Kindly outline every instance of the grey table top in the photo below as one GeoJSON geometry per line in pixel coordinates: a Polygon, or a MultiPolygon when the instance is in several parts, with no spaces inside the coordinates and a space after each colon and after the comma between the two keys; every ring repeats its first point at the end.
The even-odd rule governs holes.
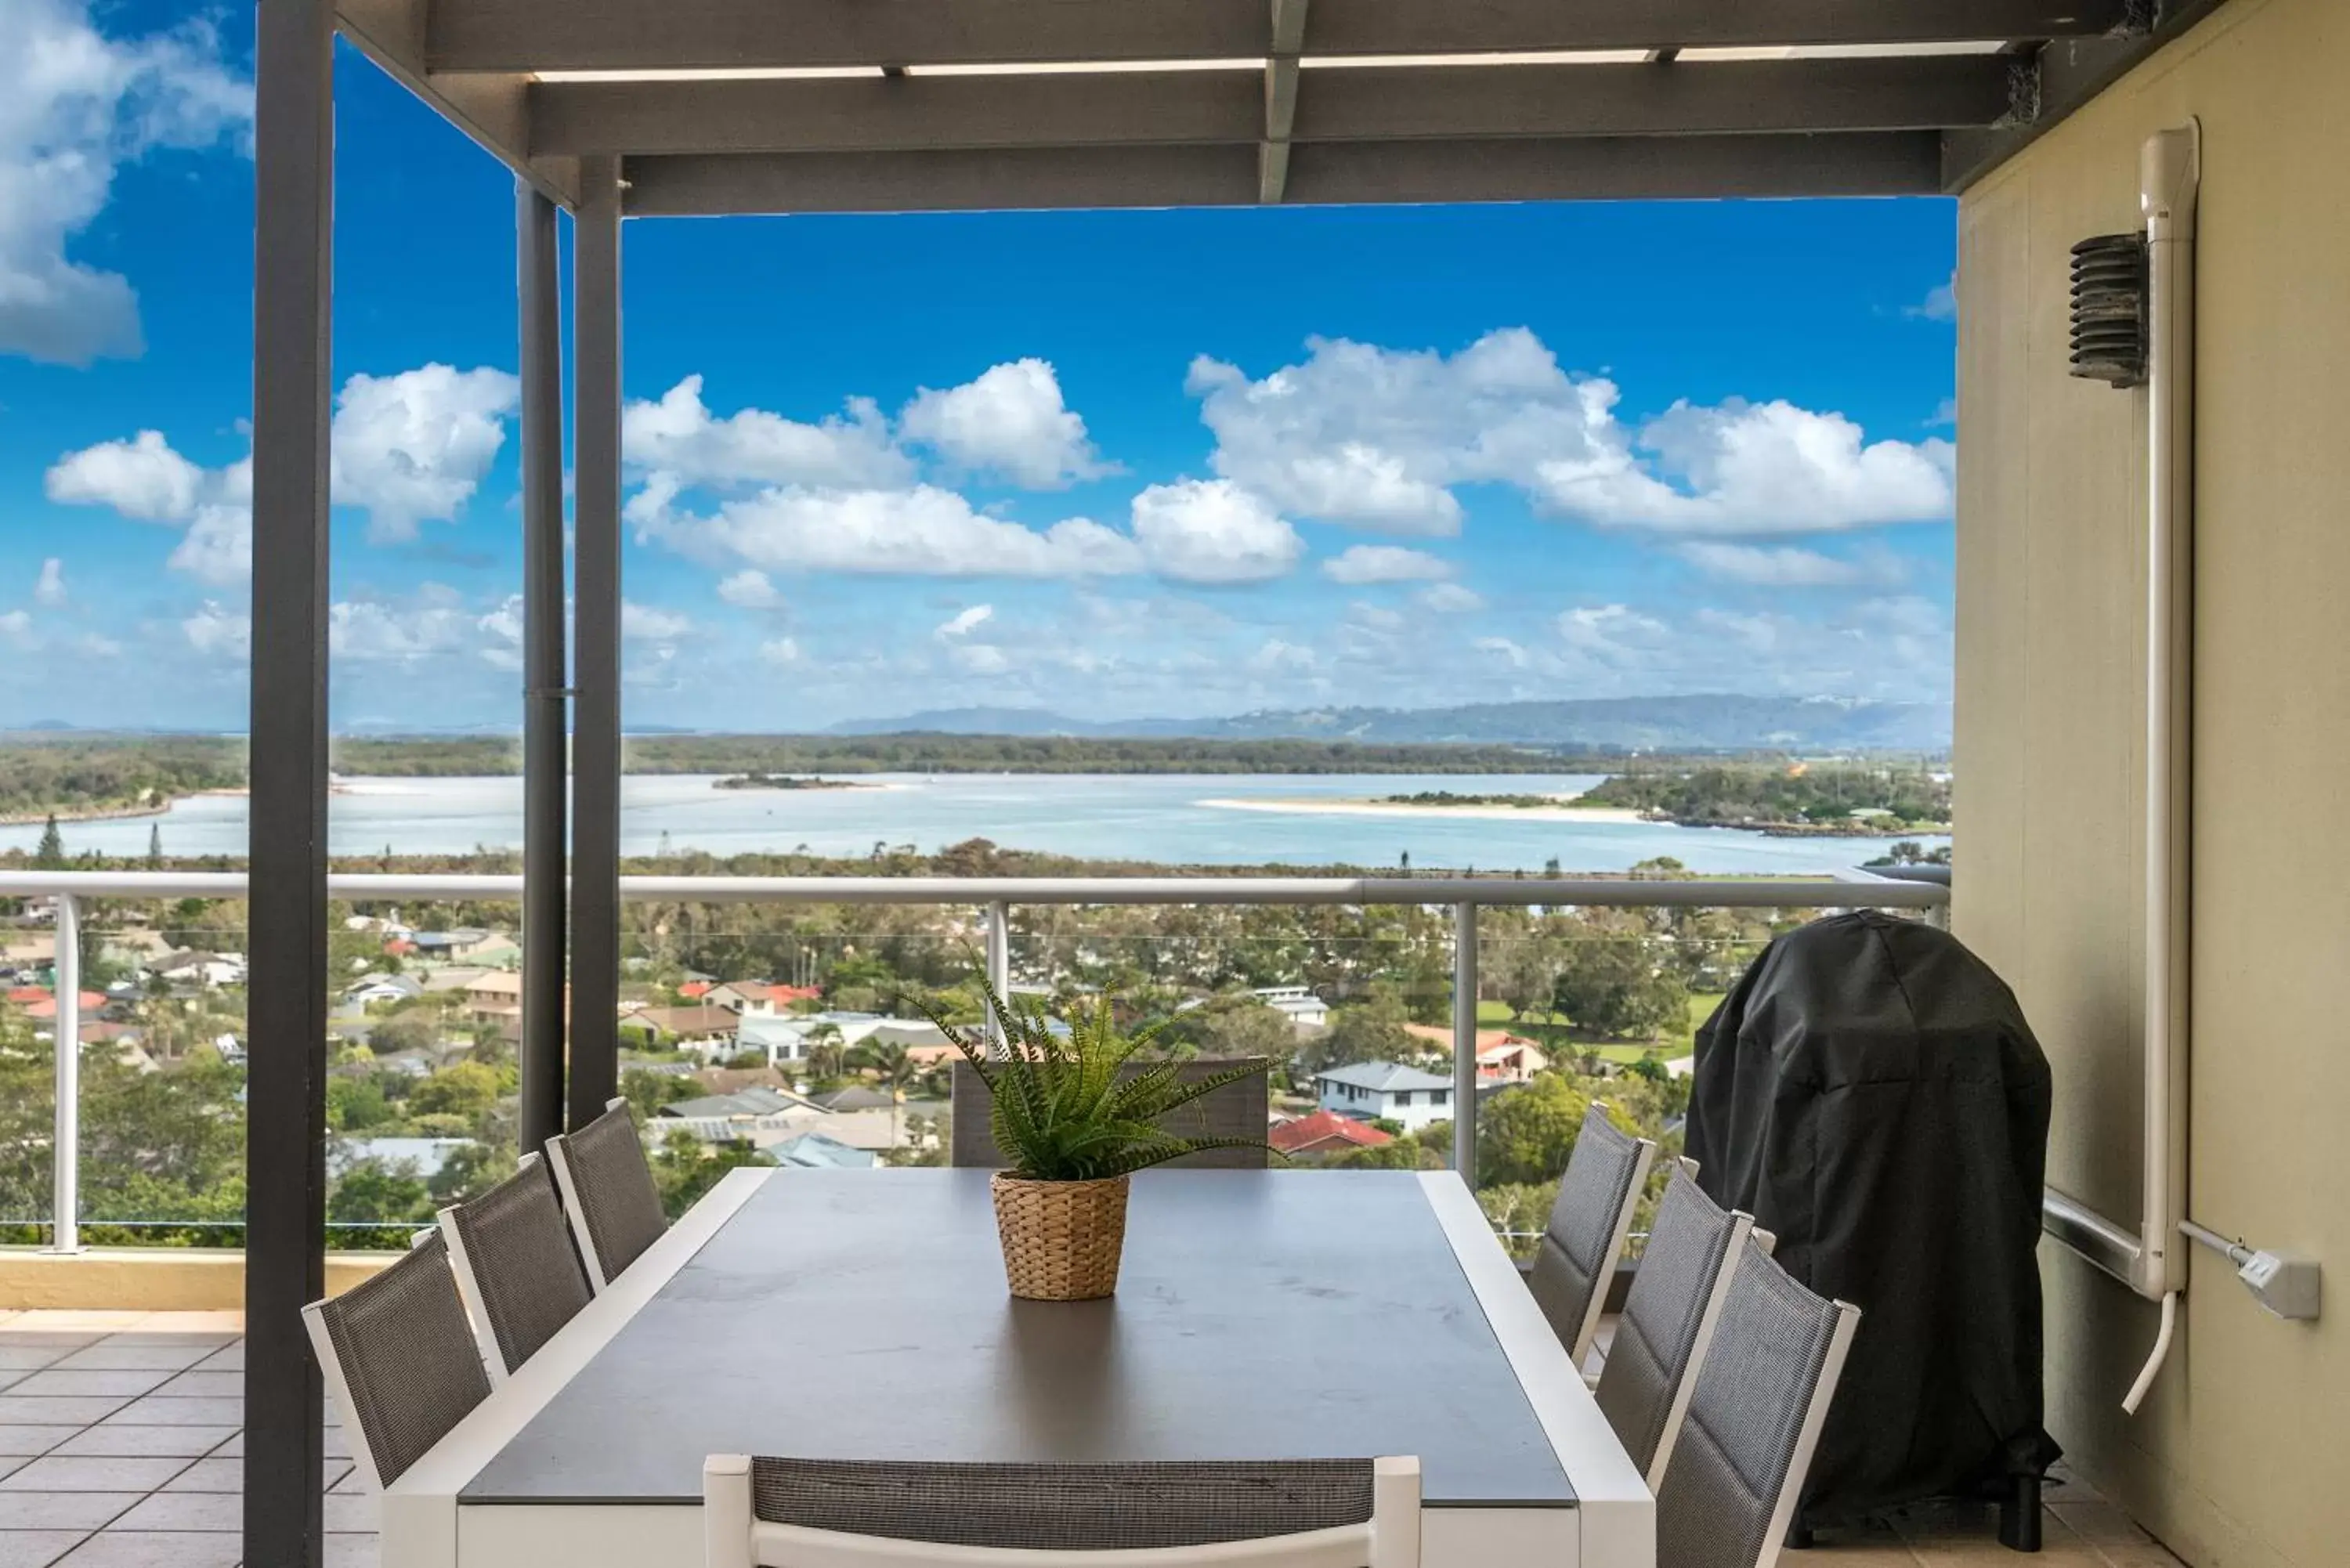
{"type": "Polygon", "coordinates": [[[703,1458],[714,1452],[904,1460],[1231,1459],[1417,1455],[1428,1506],[1572,1507],[1575,1496],[1414,1174],[1400,1172],[1149,1171],[1134,1179],[1123,1272],[1116,1297],[1085,1304],[1016,1302],[1006,1293],[985,1171],[778,1171],[462,1491],[465,1503],[699,1502],[703,1458]]]}

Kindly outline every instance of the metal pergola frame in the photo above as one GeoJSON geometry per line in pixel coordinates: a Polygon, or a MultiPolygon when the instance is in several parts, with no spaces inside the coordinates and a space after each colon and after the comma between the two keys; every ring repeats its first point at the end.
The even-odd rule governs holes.
{"type": "Polygon", "coordinates": [[[246,1424],[244,1561],[309,1568],[321,1561],[321,1386],[298,1314],[323,1292],[333,62],[338,32],[516,173],[525,598],[523,1137],[530,1143],[597,1113],[617,1087],[620,736],[620,222],[624,215],[1923,193],[1961,190],[2220,0],[259,0],[257,38],[246,1424]],[[557,208],[573,213],[574,670],[567,682],[557,208]]]}

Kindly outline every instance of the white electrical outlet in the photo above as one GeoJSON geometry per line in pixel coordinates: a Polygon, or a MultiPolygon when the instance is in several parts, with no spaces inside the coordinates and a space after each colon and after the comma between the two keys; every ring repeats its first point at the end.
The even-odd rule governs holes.
{"type": "Polygon", "coordinates": [[[2322,1299],[2321,1272],[2316,1261],[2257,1251],[2239,1267],[2238,1275],[2263,1308],[2282,1319],[2303,1321],[2319,1317],[2322,1299]]]}

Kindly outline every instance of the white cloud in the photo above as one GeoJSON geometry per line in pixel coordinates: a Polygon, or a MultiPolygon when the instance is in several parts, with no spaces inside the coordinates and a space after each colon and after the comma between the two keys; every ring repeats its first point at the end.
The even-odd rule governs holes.
{"type": "Polygon", "coordinates": [[[206,483],[205,472],[172,449],[160,431],[141,430],[132,440],[105,441],[62,456],[45,473],[44,489],[47,499],[57,504],[106,505],[126,517],[150,522],[180,523],[192,515],[206,483]]]}
{"type": "Polygon", "coordinates": [[[415,603],[396,605],[375,600],[340,601],[329,606],[329,648],[333,658],[351,663],[414,664],[468,646],[481,621],[458,605],[451,590],[427,584],[415,603]]]}
{"type": "Polygon", "coordinates": [[[994,644],[958,642],[951,645],[948,652],[951,661],[964,673],[977,675],[994,675],[1003,673],[1011,668],[1011,660],[1003,649],[994,644]]]}
{"type": "Polygon", "coordinates": [[[525,602],[522,595],[511,595],[476,621],[477,628],[490,639],[479,651],[484,661],[497,669],[518,672],[525,667],[521,647],[525,627],[525,602]]]}
{"type": "Polygon", "coordinates": [[[694,622],[684,614],[624,600],[622,607],[621,633],[625,639],[650,644],[672,644],[688,637],[694,629],[694,622]]]}
{"type": "Polygon", "coordinates": [[[1508,638],[1493,636],[1476,639],[1472,645],[1476,649],[1498,656],[1514,669],[1524,669],[1530,664],[1532,657],[1526,649],[1508,638]]]}
{"type": "Polygon", "coordinates": [[[186,532],[168,559],[168,566],[209,585],[226,587],[244,581],[251,572],[251,466],[249,457],[215,471],[200,467],[173,450],[159,431],[143,431],[131,440],[102,442],[62,456],[45,474],[45,493],[59,504],[104,505],[128,518],[184,526],[186,532]]]}
{"type": "Polygon", "coordinates": [[[781,637],[763,642],[760,649],[761,657],[768,662],[779,665],[790,665],[798,662],[803,658],[803,651],[797,640],[789,637],[781,637]]]}
{"type": "Polygon", "coordinates": [[[724,602],[736,607],[754,611],[771,611],[784,608],[785,600],[766,575],[757,570],[746,568],[730,575],[721,581],[717,589],[718,597],[724,602]]]}
{"type": "Polygon", "coordinates": [[[1462,585],[1446,582],[1430,585],[1414,595],[1415,601],[1428,610],[1441,614],[1469,613],[1484,608],[1486,601],[1482,596],[1462,585]]]}
{"type": "Polygon", "coordinates": [[[1681,545],[1675,552],[1711,578],[1755,586],[1786,587],[1852,586],[1887,579],[1898,573],[1898,564],[1886,560],[1866,562],[1828,556],[1813,550],[1788,546],[1763,547],[1700,540],[1681,545]]]}
{"type": "Polygon", "coordinates": [[[69,596],[60,558],[49,557],[44,560],[34,588],[35,602],[46,607],[57,607],[66,604],[69,596]]]}
{"type": "Polygon", "coordinates": [[[241,661],[250,658],[251,625],[249,615],[229,609],[217,602],[208,600],[179,624],[190,646],[202,656],[223,656],[241,661]]]}
{"type": "Polygon", "coordinates": [[[1632,662],[1664,646],[1671,637],[1670,629],[1664,622],[1618,603],[1572,607],[1561,613],[1554,622],[1560,639],[1571,650],[1610,663],[1632,662]]]}
{"type": "Polygon", "coordinates": [[[1570,374],[1528,329],[1497,329],[1451,356],[1330,339],[1311,339],[1306,359],[1253,381],[1238,368],[1205,358],[1194,361],[1188,382],[1217,441],[1214,468],[1293,514],[1399,533],[1457,534],[1464,513],[1453,488],[1481,483],[1511,484],[1549,512],[1598,524],[1697,534],[1807,533],[1950,516],[1953,451],[1946,441],[1868,442],[1852,421],[1780,401],[1679,404],[1635,429],[1618,420],[1619,388],[1610,379],[1570,374]]]}
{"type": "Polygon", "coordinates": [[[135,357],[143,348],[135,292],[126,277],[68,258],[67,245],[104,211],[120,167],[158,149],[200,149],[250,128],[252,88],[221,65],[219,45],[209,23],[195,22],[140,38],[109,39],[97,32],[85,0],[11,0],[0,8],[0,350],[47,362],[84,365],[99,357],[135,357]]]}
{"type": "Polygon", "coordinates": [[[671,495],[653,485],[631,500],[629,519],[645,536],[661,538],[691,554],[732,556],[761,570],[959,576],[1075,577],[1133,574],[1144,565],[1134,540],[1087,518],[1070,518],[1040,530],[980,514],[959,493],[925,484],[904,490],[814,491],[785,486],[723,503],[708,517],[670,511],[671,495]]]}
{"type": "Polygon", "coordinates": [[[1948,281],[1930,289],[1919,303],[1906,308],[1905,315],[1938,321],[1955,321],[1958,312],[1958,301],[1956,294],[1957,275],[1954,271],[1948,281]]]}
{"type": "Polygon", "coordinates": [[[168,566],[210,586],[228,587],[250,577],[252,551],[251,509],[249,496],[243,502],[203,505],[197,510],[181,541],[168,559],[168,566]]]}
{"type": "Polygon", "coordinates": [[[1304,554],[1304,543],[1291,524],[1264,500],[1228,480],[1204,481],[1185,480],[1145,488],[1132,502],[1133,535],[1152,568],[1167,577],[1201,584],[1232,584],[1262,581],[1288,574],[1304,554]]]}
{"type": "Polygon", "coordinates": [[[1440,579],[1451,576],[1452,564],[1422,551],[1390,545],[1356,545],[1320,564],[1322,573],[1335,582],[1352,586],[1440,579]]]}
{"type": "Polygon", "coordinates": [[[903,409],[899,422],[901,438],[933,448],[951,463],[965,471],[993,472],[1029,489],[1055,488],[1106,472],[1087,438],[1083,420],[1066,407],[1054,366],[1039,358],[1028,358],[992,367],[970,382],[944,390],[923,389],[903,409]]]}
{"type": "MultiPolygon", "coordinates": [[[[385,543],[411,539],[421,521],[452,521],[474,493],[504,441],[504,421],[515,405],[517,382],[504,371],[430,364],[389,377],[353,374],[339,391],[332,426],[332,500],[369,513],[370,538],[385,543]]],[[[170,557],[169,566],[210,585],[227,587],[250,576],[252,477],[249,455],[217,470],[203,468],[178,453],[159,431],[142,431],[130,440],[102,442],[62,456],[45,475],[45,492],[54,503],[106,505],[127,518],[183,525],[187,533],[170,557]]]]}
{"type": "Polygon", "coordinates": [[[671,476],[680,485],[803,485],[852,488],[897,485],[911,481],[914,464],[895,445],[886,419],[870,399],[850,399],[846,417],[831,416],[812,426],[759,409],[744,409],[721,421],[702,401],[703,379],[696,374],[681,380],[656,402],[634,401],[623,412],[623,451],[629,463],[671,476]]]}
{"type": "Polygon", "coordinates": [[[1809,533],[1948,518],[1952,513],[1955,450],[1948,441],[1866,442],[1863,428],[1838,414],[1812,412],[1783,401],[1752,404],[1734,399],[1710,408],[1679,402],[1641,429],[1636,444],[1655,456],[1646,464],[1621,449],[1586,461],[1555,460],[1537,465],[1534,492],[1557,511],[1597,523],[1681,533],[1726,535],[1809,533]]]}
{"type": "Polygon", "coordinates": [[[34,628],[29,612],[18,608],[0,614],[0,642],[16,649],[28,651],[39,648],[41,640],[34,628]]]}
{"type": "Polygon", "coordinates": [[[369,512],[370,538],[381,543],[412,540],[421,521],[452,521],[474,493],[504,442],[504,422],[518,402],[518,380],[508,372],[484,368],[461,371],[447,364],[431,363],[390,377],[353,374],[338,392],[332,431],[334,502],[369,512]]]}
{"type": "Polygon", "coordinates": [[[967,607],[934,628],[934,636],[945,640],[963,637],[993,618],[993,605],[980,604],[967,607]]]}
{"type": "Polygon", "coordinates": [[[1319,660],[1313,649],[1278,638],[1265,640],[1246,660],[1250,670],[1263,673],[1310,671],[1317,667],[1319,660]]]}

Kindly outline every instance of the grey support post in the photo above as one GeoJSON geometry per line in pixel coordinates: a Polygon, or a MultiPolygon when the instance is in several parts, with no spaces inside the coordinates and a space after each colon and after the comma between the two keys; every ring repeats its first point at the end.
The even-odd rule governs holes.
{"type": "Polygon", "coordinates": [[[328,617],[328,554],[334,10],[331,0],[260,0],[256,26],[255,217],[247,1140],[246,1334],[242,1561],[278,1568],[317,1568],[322,1555],[323,1390],[300,1311],[324,1293],[328,617]]]}
{"type": "Polygon", "coordinates": [[[618,1090],[619,888],[621,745],[620,691],[620,188],[618,159],[595,155],[580,159],[581,198],[575,228],[574,331],[576,509],[576,702],[573,867],[571,900],[572,1002],[569,1120],[575,1129],[596,1118],[618,1090]]]}
{"type": "Polygon", "coordinates": [[[1455,926],[1453,1019],[1453,1168],[1473,1191],[1476,1184],[1477,1038],[1477,1011],[1479,982],[1478,905],[1461,902],[1454,907],[1455,926]]]}
{"type": "Polygon", "coordinates": [[[525,829],[519,1122],[520,1152],[534,1152],[563,1129],[565,1064],[567,766],[562,403],[556,208],[525,181],[515,181],[521,384],[521,459],[525,592],[525,829]]]}
{"type": "Polygon", "coordinates": [[[52,1252],[78,1252],[79,1011],[78,999],[80,985],[78,906],[72,894],[58,894],[55,900],[53,991],[58,1007],[53,1033],[54,1085],[52,1160],[52,1252]]]}

